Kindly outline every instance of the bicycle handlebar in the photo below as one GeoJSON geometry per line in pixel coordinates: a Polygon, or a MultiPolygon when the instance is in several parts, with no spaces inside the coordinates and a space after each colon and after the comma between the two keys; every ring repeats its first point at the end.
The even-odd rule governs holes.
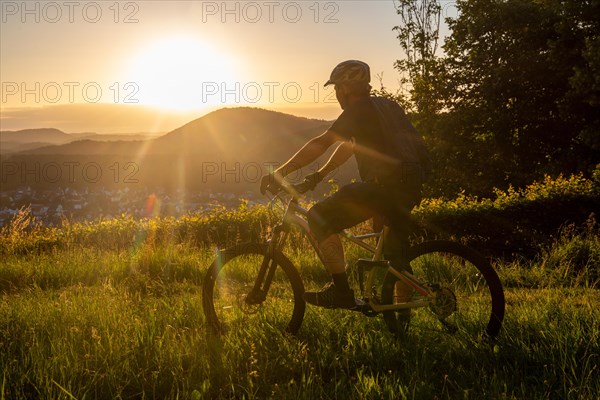
{"type": "Polygon", "coordinates": [[[303,191],[299,190],[301,184],[293,184],[286,182],[281,183],[279,182],[274,182],[265,189],[273,195],[278,195],[283,192],[292,196],[296,199],[300,195],[306,192],[306,190],[303,191]]]}
{"type": "Polygon", "coordinates": [[[262,194],[266,194],[268,192],[276,196],[283,192],[284,192],[296,198],[300,197],[299,195],[303,194],[310,190],[314,189],[315,185],[311,182],[308,182],[306,179],[300,183],[294,184],[288,182],[283,179],[280,180],[272,175],[269,175],[262,178],[260,190],[262,194]]]}

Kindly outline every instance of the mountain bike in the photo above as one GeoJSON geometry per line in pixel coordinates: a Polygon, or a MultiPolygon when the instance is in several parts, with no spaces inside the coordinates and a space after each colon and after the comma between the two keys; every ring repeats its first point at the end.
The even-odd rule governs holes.
{"type": "MultiPolygon", "coordinates": [[[[491,337],[497,336],[501,329],[505,308],[504,292],[500,279],[488,260],[476,251],[457,242],[442,240],[427,241],[410,247],[404,260],[395,265],[383,258],[383,247],[389,228],[384,226],[380,231],[356,235],[347,230],[341,233],[342,237],[373,255],[369,258],[361,258],[351,267],[360,287],[356,308],[351,309],[370,317],[381,315],[390,332],[399,336],[405,334],[411,321],[418,315],[419,325],[454,332],[461,330],[478,335],[482,333],[491,337]],[[427,309],[427,312],[412,312],[413,309],[427,309]]],[[[280,201],[284,208],[281,222],[273,228],[270,239],[263,243],[247,243],[220,250],[204,276],[202,301],[204,312],[211,331],[218,335],[256,323],[295,335],[301,327],[306,305],[303,299],[304,285],[300,273],[283,251],[291,230],[297,228],[323,260],[306,220],[307,210],[300,205],[298,192],[282,185],[272,201],[280,201]]]]}

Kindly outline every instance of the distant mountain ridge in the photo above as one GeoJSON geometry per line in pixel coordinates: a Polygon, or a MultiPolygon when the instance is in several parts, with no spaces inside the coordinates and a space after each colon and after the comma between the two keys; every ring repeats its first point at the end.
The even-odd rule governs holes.
{"type": "Polygon", "coordinates": [[[254,160],[271,156],[278,158],[284,155],[290,157],[290,151],[295,151],[301,144],[323,132],[332,124],[323,120],[305,118],[274,111],[256,108],[240,107],[238,108],[225,108],[210,113],[168,133],[160,138],[155,139],[148,151],[163,154],[169,154],[192,153],[207,159],[236,160],[254,160]]]}
{"type": "Polygon", "coordinates": [[[4,142],[23,143],[33,143],[37,142],[40,143],[61,144],[69,142],[72,138],[70,135],[54,128],[39,128],[37,129],[28,129],[16,131],[0,131],[0,141],[4,142]]]}
{"type": "Polygon", "coordinates": [[[81,140],[87,139],[97,141],[113,141],[118,140],[122,141],[141,140],[147,140],[155,137],[160,134],[143,133],[125,134],[100,134],[92,132],[76,133],[67,133],[55,128],[38,128],[34,129],[27,129],[15,131],[0,131],[0,152],[5,154],[26,151],[33,151],[39,148],[49,146],[58,146],[81,140]]]}
{"type": "MultiPolygon", "coordinates": [[[[286,161],[305,143],[328,129],[332,122],[318,119],[311,119],[259,108],[238,107],[220,109],[207,114],[161,136],[143,141],[100,141],[88,139],[78,140],[63,144],[48,145],[2,156],[2,163],[9,165],[5,187],[16,187],[26,185],[51,187],[64,186],[92,186],[107,187],[123,185],[163,188],[174,190],[215,190],[233,192],[256,191],[259,177],[286,161]]],[[[334,176],[346,180],[356,177],[354,163],[348,163],[334,176]]],[[[328,158],[327,154],[321,159],[300,171],[291,179],[299,179],[313,171],[328,158]]]]}
{"type": "MultiPolygon", "coordinates": [[[[294,148],[327,129],[332,123],[322,120],[305,118],[259,108],[239,107],[216,110],[161,136],[142,143],[138,140],[126,141],[121,140],[99,143],[95,137],[64,143],[52,143],[52,145],[23,151],[18,154],[94,155],[121,154],[139,155],[142,147],[145,155],[193,155],[209,159],[242,159],[247,160],[270,155],[264,150],[269,149],[277,156],[283,151],[289,156],[289,148],[294,148]]],[[[56,130],[53,137],[62,138],[56,130]]]]}

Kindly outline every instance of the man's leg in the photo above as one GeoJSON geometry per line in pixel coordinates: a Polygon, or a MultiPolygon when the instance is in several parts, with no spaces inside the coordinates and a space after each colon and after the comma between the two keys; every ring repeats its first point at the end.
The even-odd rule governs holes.
{"type": "Polygon", "coordinates": [[[348,279],[345,271],[346,265],[342,243],[337,232],[355,225],[372,217],[374,213],[370,206],[371,199],[379,197],[373,192],[378,188],[371,184],[358,183],[345,186],[333,195],[318,203],[309,210],[308,217],[309,225],[318,242],[318,246],[321,258],[327,270],[331,275],[333,281],[318,292],[306,292],[304,298],[309,303],[330,308],[349,308],[357,306],[354,294],[348,283],[348,279]]]}
{"type": "Polygon", "coordinates": [[[346,265],[343,247],[341,240],[338,234],[332,234],[318,244],[322,257],[323,262],[328,272],[331,274],[334,285],[343,292],[347,292],[351,290],[349,286],[346,271],[346,265]]]}
{"type": "MultiPolygon", "coordinates": [[[[384,255],[392,264],[396,268],[411,273],[413,272],[408,259],[408,251],[410,247],[409,239],[410,231],[410,211],[421,201],[420,188],[420,183],[413,186],[403,187],[398,196],[398,200],[395,204],[396,209],[390,213],[390,227],[389,236],[386,241],[386,248],[384,248],[384,255]]],[[[393,297],[394,303],[405,303],[411,301],[415,292],[413,288],[399,280],[395,283],[393,297]]],[[[411,309],[403,309],[396,312],[400,334],[406,333],[410,324],[411,314],[411,309]]]]}
{"type": "Polygon", "coordinates": [[[303,297],[306,302],[315,305],[327,308],[353,308],[357,306],[353,291],[350,287],[345,269],[345,261],[343,247],[340,238],[337,234],[332,234],[318,243],[318,248],[323,262],[328,272],[330,273],[332,281],[326,285],[321,290],[314,292],[305,292],[303,297]]]}
{"type": "Polygon", "coordinates": [[[340,238],[338,234],[333,234],[322,240],[318,245],[322,256],[322,260],[328,272],[333,275],[334,274],[345,273],[345,262],[343,246],[340,238]]]}

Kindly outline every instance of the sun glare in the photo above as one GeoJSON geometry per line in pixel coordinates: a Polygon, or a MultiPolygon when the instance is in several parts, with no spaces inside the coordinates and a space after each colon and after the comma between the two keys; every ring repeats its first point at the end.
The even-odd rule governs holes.
{"type": "Polygon", "coordinates": [[[235,78],[235,64],[231,57],[197,38],[190,36],[174,36],[159,40],[142,49],[134,55],[133,59],[128,67],[127,77],[128,81],[134,83],[138,90],[135,97],[142,104],[149,105],[172,110],[183,111],[216,105],[221,98],[214,96],[214,88],[231,86],[235,78]]]}

